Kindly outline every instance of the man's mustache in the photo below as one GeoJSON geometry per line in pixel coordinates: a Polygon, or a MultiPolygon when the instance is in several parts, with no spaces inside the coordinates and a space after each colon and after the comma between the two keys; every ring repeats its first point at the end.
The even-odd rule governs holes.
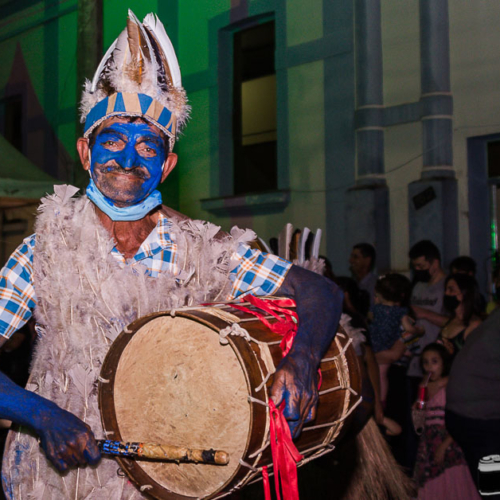
{"type": "Polygon", "coordinates": [[[143,167],[138,166],[126,169],[115,163],[107,164],[98,166],[102,171],[106,171],[108,173],[113,172],[118,174],[135,176],[144,179],[149,179],[150,176],[148,171],[143,167]]]}

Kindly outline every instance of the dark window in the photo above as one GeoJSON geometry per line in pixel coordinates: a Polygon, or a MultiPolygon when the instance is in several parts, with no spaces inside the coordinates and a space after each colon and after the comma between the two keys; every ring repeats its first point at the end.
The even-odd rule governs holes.
{"type": "Polygon", "coordinates": [[[489,141],[487,144],[487,152],[488,174],[490,189],[490,235],[493,260],[493,265],[496,266],[500,264],[499,259],[499,252],[500,206],[500,141],[489,141]]]}
{"type": "Polygon", "coordinates": [[[500,141],[492,141],[488,142],[487,149],[488,155],[487,153],[488,161],[488,178],[500,178],[500,141]]]}
{"type": "Polygon", "coordinates": [[[276,77],[274,63],[275,41],[275,29],[274,20],[234,33],[234,99],[233,130],[234,172],[234,194],[239,194],[272,190],[277,189],[277,150],[276,139],[277,135],[276,104],[276,77]]]}
{"type": "Polygon", "coordinates": [[[0,104],[2,121],[1,125],[2,127],[1,132],[8,141],[17,149],[21,152],[23,152],[23,109],[21,96],[15,96],[4,99],[0,104]]]}

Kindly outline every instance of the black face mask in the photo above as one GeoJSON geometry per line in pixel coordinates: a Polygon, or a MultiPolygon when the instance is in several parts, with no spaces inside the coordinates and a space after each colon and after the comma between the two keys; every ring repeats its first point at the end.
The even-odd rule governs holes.
{"type": "Polygon", "coordinates": [[[444,295],[443,300],[443,304],[446,309],[451,312],[454,312],[459,305],[460,303],[456,296],[448,295],[444,295]]]}
{"type": "Polygon", "coordinates": [[[431,277],[429,270],[414,270],[413,272],[415,281],[423,282],[426,283],[430,281],[431,277]]]}

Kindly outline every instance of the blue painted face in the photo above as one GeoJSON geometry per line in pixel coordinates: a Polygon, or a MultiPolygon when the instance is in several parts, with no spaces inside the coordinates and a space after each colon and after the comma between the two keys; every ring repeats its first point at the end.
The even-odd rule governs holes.
{"type": "Polygon", "coordinates": [[[131,123],[115,122],[106,126],[98,134],[91,151],[91,163],[90,170],[93,181],[99,190],[111,204],[120,207],[131,206],[140,203],[150,195],[161,182],[162,170],[167,154],[162,137],[150,126],[144,123],[131,123]]]}

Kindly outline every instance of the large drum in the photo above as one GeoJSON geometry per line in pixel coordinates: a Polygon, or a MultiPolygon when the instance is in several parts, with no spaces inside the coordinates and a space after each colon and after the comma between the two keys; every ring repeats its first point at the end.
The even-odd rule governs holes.
{"type": "MultiPolygon", "coordinates": [[[[259,478],[262,466],[267,465],[272,473],[272,459],[269,440],[269,425],[268,392],[276,366],[282,358],[280,338],[253,315],[224,306],[192,308],[154,314],[136,320],[114,341],[102,367],[99,400],[103,424],[109,439],[131,442],[152,442],[206,449],[210,448],[224,450],[230,454],[230,463],[224,466],[195,463],[167,463],[117,458],[123,470],[141,490],[158,499],[177,499],[220,498],[259,478]],[[224,339],[219,333],[230,334],[224,339]]],[[[361,379],[356,355],[345,333],[339,331],[321,363],[322,381],[316,419],[305,426],[295,444],[304,457],[300,465],[329,452],[348,427],[349,417],[360,401],[361,379]]],[[[269,322],[277,321],[271,316],[267,316],[269,322]]]]}

